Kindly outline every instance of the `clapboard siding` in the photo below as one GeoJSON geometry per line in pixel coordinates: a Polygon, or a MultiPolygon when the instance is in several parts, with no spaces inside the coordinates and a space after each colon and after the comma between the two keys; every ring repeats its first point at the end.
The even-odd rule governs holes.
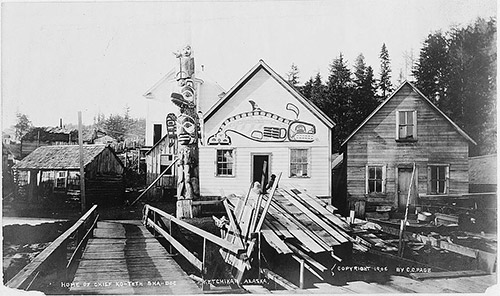
{"type": "Polygon", "coordinates": [[[468,157],[469,141],[458,132],[456,128],[407,83],[355,133],[344,145],[346,154],[347,176],[347,198],[354,200],[365,200],[374,204],[391,204],[397,207],[397,178],[398,166],[416,164],[417,170],[418,190],[419,194],[427,194],[428,165],[433,164],[449,165],[449,194],[468,193],[468,157]],[[398,110],[417,110],[417,141],[411,142],[396,142],[396,114],[398,110]],[[365,195],[366,173],[366,165],[386,165],[386,193],[383,198],[365,195]]]}
{"type": "Polygon", "coordinates": [[[270,158],[270,172],[275,174],[282,172],[281,182],[295,185],[302,188],[306,188],[311,194],[319,196],[330,196],[329,186],[331,178],[329,167],[326,162],[331,163],[331,156],[329,156],[329,147],[312,147],[310,153],[310,178],[293,178],[289,176],[290,168],[290,151],[289,147],[269,146],[267,147],[221,147],[217,148],[209,147],[200,147],[200,164],[199,162],[200,173],[201,195],[208,196],[217,196],[221,194],[221,189],[226,193],[244,194],[247,192],[251,182],[251,172],[252,154],[267,153],[271,153],[270,158]],[[235,169],[234,176],[230,177],[218,177],[215,172],[216,162],[216,149],[229,149],[234,148],[235,158],[235,169]]]}
{"type": "MultiPolygon", "coordinates": [[[[252,180],[252,154],[270,154],[270,174],[282,173],[281,182],[294,184],[302,189],[306,189],[312,194],[320,196],[331,196],[331,129],[318,112],[313,109],[309,103],[305,103],[286,87],[287,84],[265,67],[259,67],[243,84],[236,87],[237,91],[231,94],[228,102],[216,107],[216,112],[207,115],[204,126],[204,137],[207,139],[218,132],[223,122],[229,117],[251,111],[254,106],[249,101],[255,102],[257,108],[290,120],[299,120],[315,126],[315,134],[312,142],[298,142],[285,139],[281,142],[261,142],[252,140],[229,129],[227,134],[231,139],[231,146],[217,145],[208,145],[200,146],[199,152],[200,184],[200,194],[206,196],[216,196],[221,194],[221,188],[226,193],[246,194],[252,180]],[[310,148],[309,159],[309,178],[290,178],[290,148],[310,148]],[[216,177],[216,149],[235,148],[235,163],[234,176],[228,177],[216,177]],[[300,113],[296,114],[286,107],[289,103],[293,104],[300,113]]],[[[260,123],[258,116],[255,122],[260,123]]],[[[248,125],[255,126],[247,122],[248,125]]]]}
{"type": "MultiPolygon", "coordinates": [[[[164,137],[161,141],[154,146],[151,150],[147,152],[146,157],[147,174],[146,178],[147,180],[147,184],[151,184],[161,173],[160,160],[160,156],[163,154],[172,154],[176,157],[176,145],[169,147],[168,137],[164,137]]],[[[169,188],[169,189],[176,188],[177,184],[176,183],[176,164],[172,168],[173,176],[164,176],[156,183],[155,183],[154,187],[169,188]]]]}

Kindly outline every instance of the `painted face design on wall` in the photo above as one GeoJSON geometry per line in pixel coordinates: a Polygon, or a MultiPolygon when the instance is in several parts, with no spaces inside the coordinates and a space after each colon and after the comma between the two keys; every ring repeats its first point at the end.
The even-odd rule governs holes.
{"type": "Polygon", "coordinates": [[[181,144],[185,145],[192,144],[196,143],[197,139],[197,126],[195,120],[195,119],[190,116],[183,114],[181,114],[178,118],[177,123],[178,135],[178,140],[181,144]]]}

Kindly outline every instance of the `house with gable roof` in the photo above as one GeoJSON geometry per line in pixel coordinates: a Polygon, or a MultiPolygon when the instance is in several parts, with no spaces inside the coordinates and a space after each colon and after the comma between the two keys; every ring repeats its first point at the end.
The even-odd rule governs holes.
{"type": "Polygon", "coordinates": [[[475,141],[419,91],[412,83],[405,81],[358,126],[342,144],[341,148],[343,155],[342,181],[336,191],[332,203],[345,213],[349,210],[355,210],[357,216],[364,217],[366,213],[382,213],[391,209],[405,209],[409,197],[409,206],[414,207],[419,204],[419,196],[446,196],[469,193],[469,162],[468,153],[470,144],[476,145],[475,141]]]}
{"type": "Polygon", "coordinates": [[[322,197],[331,197],[331,178],[332,130],[334,123],[318,108],[304,97],[292,86],[262,60],[261,60],[248,72],[217,102],[203,116],[203,144],[199,148],[200,195],[205,196],[219,196],[222,190],[244,195],[252,183],[261,181],[264,163],[266,163],[268,175],[282,173],[281,183],[288,183],[307,190],[312,194],[322,197]]]}

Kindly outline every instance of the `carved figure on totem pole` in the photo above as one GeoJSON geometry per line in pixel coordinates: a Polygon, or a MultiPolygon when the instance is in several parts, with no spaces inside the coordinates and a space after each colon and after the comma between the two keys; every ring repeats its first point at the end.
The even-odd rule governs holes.
{"type": "Polygon", "coordinates": [[[178,89],[170,95],[173,103],[179,107],[180,113],[176,121],[178,145],[177,154],[179,160],[177,164],[178,171],[177,190],[177,218],[191,218],[198,214],[198,209],[192,205],[192,201],[199,198],[198,155],[198,144],[199,122],[198,115],[196,109],[196,91],[193,80],[194,70],[194,60],[191,56],[191,48],[189,45],[175,54],[179,61],[179,70],[176,76],[178,84],[178,89]]]}

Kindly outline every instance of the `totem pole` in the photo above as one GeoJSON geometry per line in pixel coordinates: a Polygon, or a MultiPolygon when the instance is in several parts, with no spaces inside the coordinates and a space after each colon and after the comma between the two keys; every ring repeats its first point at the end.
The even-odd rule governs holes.
{"type": "Polygon", "coordinates": [[[179,52],[175,54],[179,61],[179,70],[176,75],[178,91],[171,94],[171,101],[180,108],[180,113],[177,119],[177,136],[178,144],[177,155],[179,160],[177,164],[177,174],[178,178],[177,183],[177,197],[176,214],[177,218],[191,218],[198,215],[199,211],[199,207],[193,205],[193,201],[199,198],[198,152],[198,137],[199,121],[196,109],[196,91],[194,83],[194,60],[191,54],[191,47],[188,45],[179,52]]]}

